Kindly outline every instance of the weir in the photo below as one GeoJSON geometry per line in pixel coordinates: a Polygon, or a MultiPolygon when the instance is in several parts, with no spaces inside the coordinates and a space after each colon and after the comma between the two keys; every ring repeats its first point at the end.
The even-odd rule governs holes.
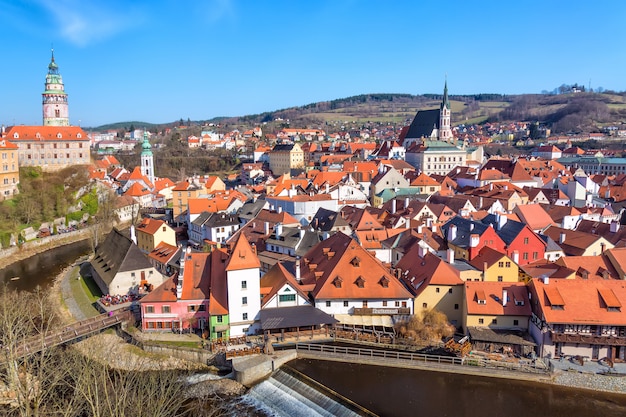
{"type": "Polygon", "coordinates": [[[301,416],[324,417],[354,417],[366,415],[372,416],[375,415],[363,409],[357,411],[349,405],[344,405],[334,398],[294,376],[289,370],[279,369],[269,378],[252,388],[244,397],[244,402],[258,406],[263,410],[277,416],[301,416]]]}

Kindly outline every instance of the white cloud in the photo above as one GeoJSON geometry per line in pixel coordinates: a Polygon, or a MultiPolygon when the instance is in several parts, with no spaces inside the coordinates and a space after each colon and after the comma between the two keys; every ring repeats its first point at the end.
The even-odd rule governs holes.
{"type": "Polygon", "coordinates": [[[121,7],[116,7],[116,2],[112,1],[100,2],[93,2],[81,0],[37,0],[40,6],[50,14],[54,22],[58,27],[57,29],[66,40],[78,46],[84,46],[112,37],[138,23],[140,15],[126,3],[122,3],[121,7]]]}

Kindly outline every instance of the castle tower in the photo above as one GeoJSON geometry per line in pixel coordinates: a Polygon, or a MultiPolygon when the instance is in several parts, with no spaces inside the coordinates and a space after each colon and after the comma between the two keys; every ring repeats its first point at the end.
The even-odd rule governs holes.
{"type": "Polygon", "coordinates": [[[142,145],[141,160],[141,171],[150,181],[154,185],[155,176],[154,175],[154,169],[153,154],[151,150],[151,145],[148,139],[147,131],[144,130],[144,136],[142,145]]]}
{"type": "Polygon", "coordinates": [[[451,126],[451,120],[450,105],[448,97],[447,79],[445,82],[444,89],[443,99],[440,108],[440,115],[438,137],[439,141],[452,142],[453,138],[451,126]]]}
{"type": "Polygon", "coordinates": [[[46,76],[45,86],[45,90],[42,94],[43,114],[43,126],[69,126],[69,114],[67,94],[64,90],[64,86],[62,78],[59,73],[57,64],[55,62],[53,49],[52,56],[50,64],[48,66],[48,72],[46,76]]]}

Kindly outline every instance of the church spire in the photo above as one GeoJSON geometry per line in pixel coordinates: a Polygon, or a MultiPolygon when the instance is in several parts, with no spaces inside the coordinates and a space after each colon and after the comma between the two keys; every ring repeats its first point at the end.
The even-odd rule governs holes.
{"type": "Polygon", "coordinates": [[[450,105],[448,97],[447,78],[447,76],[445,82],[444,87],[443,99],[442,101],[441,108],[442,110],[445,106],[449,111],[450,109],[450,105]]]}
{"type": "Polygon", "coordinates": [[[152,184],[154,186],[155,177],[154,172],[154,165],[153,154],[151,150],[151,145],[149,141],[148,134],[147,130],[144,130],[141,157],[142,172],[149,180],[152,184]]]}

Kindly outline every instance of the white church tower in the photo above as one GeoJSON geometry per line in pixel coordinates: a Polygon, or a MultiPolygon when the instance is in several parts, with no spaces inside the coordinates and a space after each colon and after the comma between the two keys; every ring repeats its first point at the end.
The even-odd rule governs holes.
{"type": "Polygon", "coordinates": [[[448,95],[447,81],[446,79],[444,87],[443,99],[440,108],[440,115],[438,136],[438,140],[448,142],[453,142],[453,136],[451,126],[451,118],[450,105],[448,95]]]}
{"type": "Polygon", "coordinates": [[[147,131],[144,131],[144,136],[142,145],[141,160],[141,173],[147,177],[153,186],[155,180],[154,169],[153,154],[151,150],[151,145],[149,141],[147,131]]]}

